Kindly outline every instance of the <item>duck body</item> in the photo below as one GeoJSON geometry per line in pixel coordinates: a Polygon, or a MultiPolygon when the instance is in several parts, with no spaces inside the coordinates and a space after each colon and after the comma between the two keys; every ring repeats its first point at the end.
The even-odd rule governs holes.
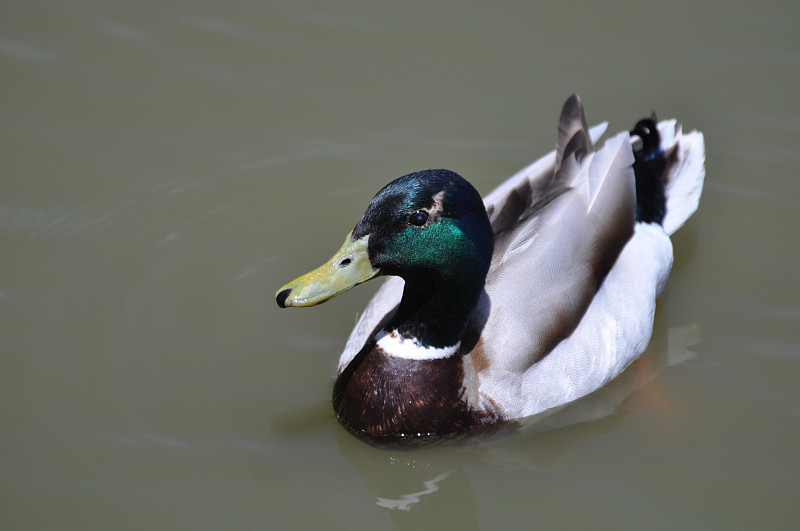
{"type": "Polygon", "coordinates": [[[447,170],[430,170],[401,177],[380,190],[340,250],[327,264],[281,288],[276,295],[280,306],[312,306],[375,276],[390,275],[365,309],[342,353],[333,394],[333,407],[342,425],[354,434],[376,444],[420,443],[552,410],[601,388],[643,353],[651,337],[656,298],[663,288],[672,265],[671,235],[696,210],[704,177],[704,146],[701,132],[683,134],[673,121],[641,120],[632,131],[616,135],[597,151],[593,148],[606,126],[589,129],[579,97],[571,96],[562,110],[556,150],[526,167],[482,199],[467,181],[447,170]]]}

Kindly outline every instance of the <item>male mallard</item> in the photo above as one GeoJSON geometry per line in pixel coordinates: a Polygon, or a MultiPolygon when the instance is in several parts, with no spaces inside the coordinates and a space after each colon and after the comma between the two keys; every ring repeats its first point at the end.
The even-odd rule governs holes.
{"type": "Polygon", "coordinates": [[[592,146],[605,130],[605,124],[589,129],[579,97],[571,96],[562,109],[556,150],[525,168],[483,199],[467,181],[449,170],[427,170],[398,178],[379,191],[338,252],[326,264],[277,290],[278,306],[314,306],[378,275],[393,275],[376,294],[357,323],[341,357],[332,401],[339,420],[351,433],[377,443],[420,442],[546,411],[577,399],[597,389],[618,375],[644,351],[651,336],[656,298],[666,282],[673,260],[670,237],[697,208],[704,177],[704,144],[701,132],[682,133],[674,121],[641,120],[631,132],[621,132],[596,152],[592,146]]]}

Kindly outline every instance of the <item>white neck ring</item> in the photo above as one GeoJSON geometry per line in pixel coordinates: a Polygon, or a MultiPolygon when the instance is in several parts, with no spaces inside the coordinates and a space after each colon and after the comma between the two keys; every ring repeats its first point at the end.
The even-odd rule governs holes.
{"type": "Polygon", "coordinates": [[[416,338],[408,338],[404,337],[396,330],[389,332],[382,330],[375,335],[377,346],[384,352],[390,356],[406,359],[419,360],[425,360],[442,359],[447,358],[455,354],[460,349],[460,341],[454,345],[440,348],[432,347],[426,347],[420,344],[416,338]]]}

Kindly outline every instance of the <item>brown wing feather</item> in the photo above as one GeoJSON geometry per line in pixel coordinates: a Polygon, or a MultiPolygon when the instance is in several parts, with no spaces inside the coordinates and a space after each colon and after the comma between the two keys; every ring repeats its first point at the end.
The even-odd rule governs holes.
{"type": "Polygon", "coordinates": [[[575,329],[606,275],[633,232],[635,211],[634,180],[631,166],[633,159],[629,139],[620,136],[607,144],[602,153],[594,153],[583,110],[578,97],[572,97],[566,103],[561,117],[556,159],[550,179],[540,178],[533,185],[522,183],[507,194],[514,198],[501,217],[497,215],[495,253],[485,289],[488,296],[483,298],[476,315],[489,316],[470,324],[471,334],[483,334],[484,354],[492,357],[493,362],[509,370],[520,371],[544,356],[575,329]],[[524,190],[536,190],[526,202],[521,197],[524,190]],[[492,301],[503,301],[502,306],[492,301]],[[516,220],[509,219],[513,212],[516,220]]]}

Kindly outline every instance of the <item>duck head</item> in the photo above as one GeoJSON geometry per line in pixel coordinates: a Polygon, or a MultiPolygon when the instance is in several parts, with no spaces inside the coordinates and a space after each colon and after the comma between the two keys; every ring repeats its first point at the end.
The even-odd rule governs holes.
{"type": "Polygon", "coordinates": [[[275,295],[279,307],[312,306],[326,301],[354,286],[380,275],[394,275],[402,277],[406,283],[398,319],[407,320],[415,316],[417,321],[435,318],[419,312],[434,301],[441,307],[432,309],[451,313],[458,308],[470,311],[480,295],[491,260],[493,248],[493,234],[481,197],[472,185],[455,173],[447,170],[428,170],[400,177],[387,185],[376,194],[363,216],[346,238],[342,246],[327,263],[280,288],[275,295]]]}

